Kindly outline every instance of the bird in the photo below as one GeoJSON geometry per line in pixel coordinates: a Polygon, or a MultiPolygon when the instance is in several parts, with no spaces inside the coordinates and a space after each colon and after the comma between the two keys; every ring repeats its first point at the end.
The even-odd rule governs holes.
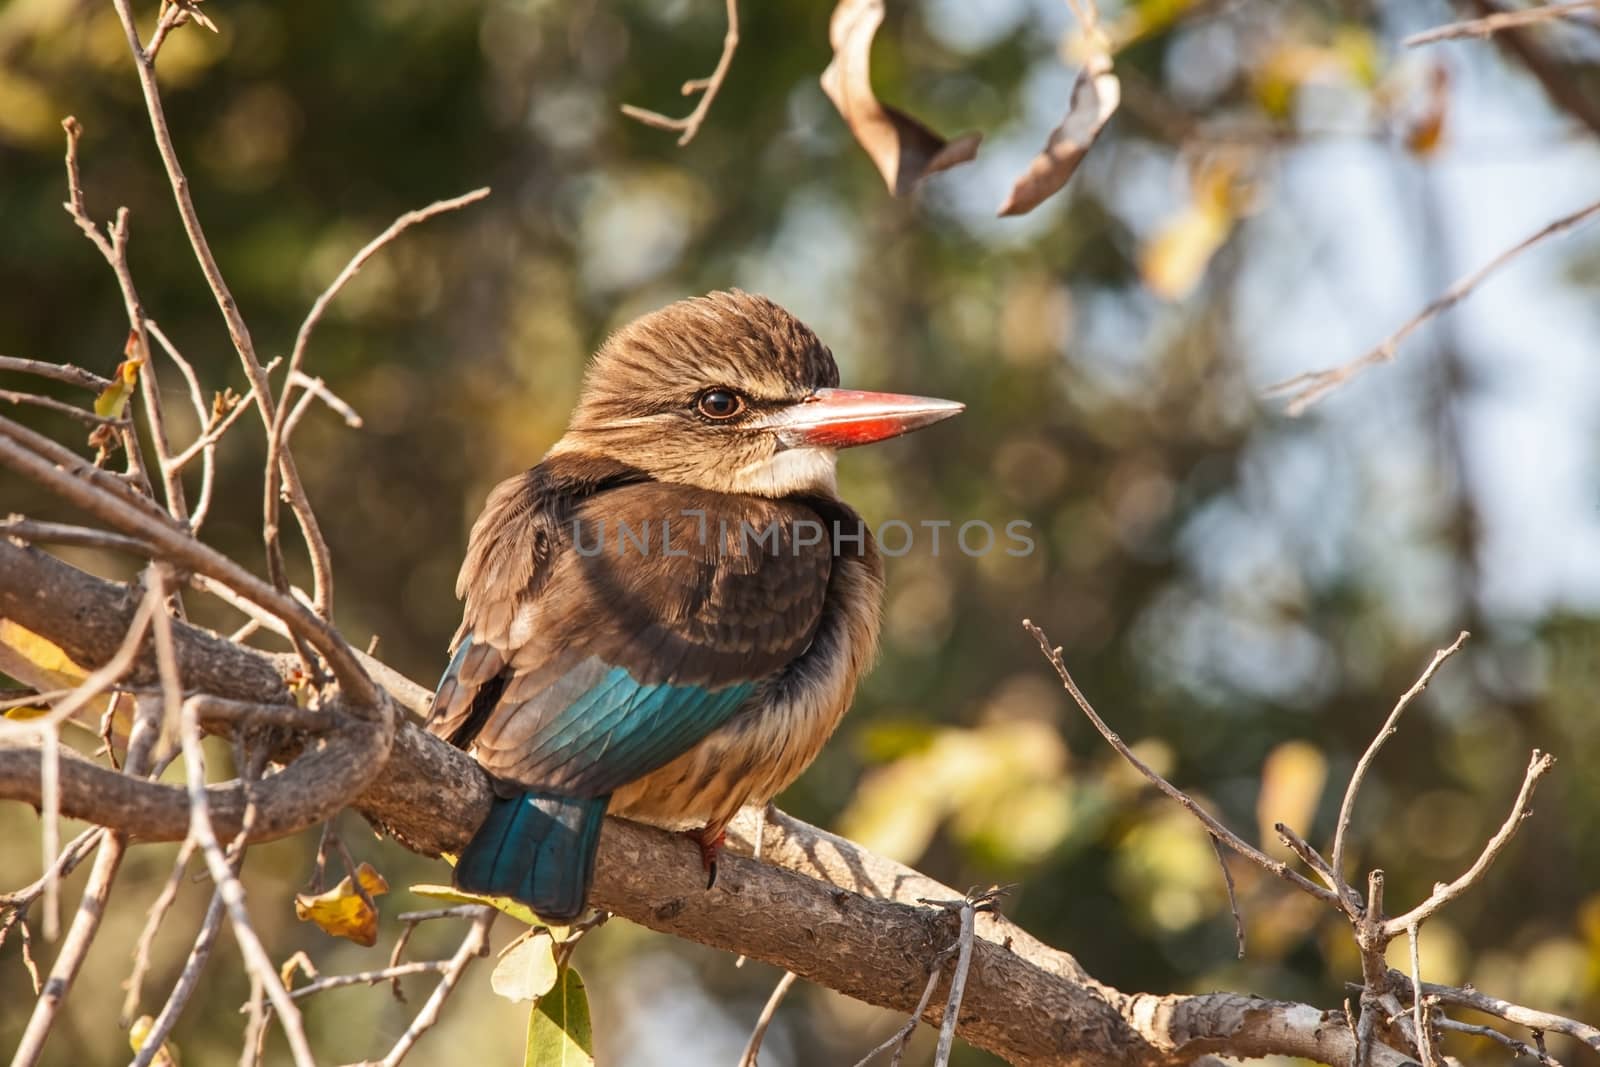
{"type": "Polygon", "coordinates": [[[606,812],[686,834],[698,847],[711,889],[727,824],[746,803],[766,804],[805,771],[833,732],[877,650],[885,571],[870,528],[837,494],[836,452],[935,424],[964,410],[963,404],[931,398],[841,389],[834,356],[811,329],[769,298],[731,289],[681,300],[637,318],[608,337],[588,364],[568,428],[537,465],[496,485],[472,528],[455,590],[464,612],[426,722],[427,730],[475,756],[495,787],[489,814],[457,858],[453,882],[467,893],[516,899],[549,921],[570,921],[586,911],[606,812]]]}

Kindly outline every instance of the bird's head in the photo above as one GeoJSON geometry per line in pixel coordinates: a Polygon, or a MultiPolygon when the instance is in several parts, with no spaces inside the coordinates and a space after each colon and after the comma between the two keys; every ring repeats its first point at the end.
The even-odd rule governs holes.
{"type": "Polygon", "coordinates": [[[831,353],[808,327],[769,299],[732,290],[683,300],[637,319],[608,338],[591,363],[568,431],[551,452],[579,452],[615,458],[660,480],[722,492],[777,497],[797,492],[834,492],[835,450],[890,438],[947,419],[963,410],[963,404],[937,399],[839,389],[839,374],[831,353]]]}

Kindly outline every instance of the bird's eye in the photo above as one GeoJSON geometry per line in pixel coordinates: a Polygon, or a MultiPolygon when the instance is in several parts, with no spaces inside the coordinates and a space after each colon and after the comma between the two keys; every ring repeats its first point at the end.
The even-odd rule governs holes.
{"type": "Polygon", "coordinates": [[[705,417],[716,420],[728,420],[740,414],[745,410],[745,401],[740,395],[730,390],[717,388],[705,391],[698,398],[696,406],[698,411],[705,417]]]}

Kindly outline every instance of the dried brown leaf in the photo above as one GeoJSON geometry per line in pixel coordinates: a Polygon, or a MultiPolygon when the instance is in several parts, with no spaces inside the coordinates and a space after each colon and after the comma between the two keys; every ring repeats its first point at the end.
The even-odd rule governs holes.
{"type": "Polygon", "coordinates": [[[906,196],[922,178],[974,159],[983,135],[972,131],[949,141],[906,113],[880,103],[871,87],[870,49],[876,33],[884,18],[884,0],[840,0],[832,13],[829,34],[834,56],[820,78],[822,87],[848,125],[854,137],[871,158],[894,196],[906,196]]]}
{"type": "Polygon", "coordinates": [[[1102,49],[1092,53],[1075,80],[1066,117],[1051,133],[1045,146],[1014,185],[998,212],[1001,217],[1026,214],[1062,188],[1071,177],[1119,105],[1121,87],[1117,76],[1112,72],[1109,54],[1102,49]]]}

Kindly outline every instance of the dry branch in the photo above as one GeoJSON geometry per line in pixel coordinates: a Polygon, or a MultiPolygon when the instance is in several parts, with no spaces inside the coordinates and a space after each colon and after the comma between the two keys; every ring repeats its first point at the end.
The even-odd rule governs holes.
{"type": "Polygon", "coordinates": [[[1289,394],[1286,410],[1289,415],[1297,416],[1371,366],[1393,360],[1401,344],[1415,331],[1468,296],[1491,274],[1529,249],[1549,239],[1577,229],[1600,214],[1600,202],[1595,202],[1552,222],[1498,255],[1480,268],[1461,278],[1377,346],[1363,355],[1339,366],[1301,374],[1268,387],[1268,395],[1289,394]]]}
{"type": "Polygon", "coordinates": [[[1554,3],[1522,9],[1494,13],[1483,17],[1460,21],[1408,36],[1401,42],[1404,47],[1415,47],[1452,39],[1488,37],[1496,33],[1566,18],[1572,15],[1600,8],[1600,0],[1572,0],[1572,2],[1554,3]]]}
{"type": "Polygon", "coordinates": [[[677,119],[652,111],[627,104],[621,105],[621,113],[650,127],[681,132],[677,144],[684,147],[691,142],[700,129],[716,96],[722,87],[739,42],[738,0],[726,0],[727,27],[718,61],[711,75],[705,78],[686,81],[680,90],[685,97],[698,93],[701,97],[689,115],[677,119]]]}
{"type": "MultiPolygon", "coordinates": [[[[792,970],[801,978],[896,1011],[915,1011],[929,976],[958,932],[957,917],[915,902],[961,897],[952,889],[822,831],[774,812],[762,833],[764,863],[728,854],[716,889],[708,892],[694,851],[672,834],[611,819],[602,844],[594,892],[595,904],[643,925],[792,970]]],[[[1340,1014],[1233,994],[1164,997],[1124,994],[1090,978],[1070,955],[1047,947],[998,915],[979,912],[958,1034],[1015,1062],[1086,1065],[1177,1065],[1213,1052],[1300,1055],[1339,1065],[1354,1064],[1355,1040],[1340,1014]]],[[[284,769],[251,787],[258,813],[250,840],[275,838],[326,818],[328,804],[341,795],[411,848],[429,854],[460,848],[487,811],[491,790],[474,761],[406,721],[400,724],[381,776],[362,744],[377,728],[352,717],[334,735],[316,743],[284,769]]],[[[126,592],[31,549],[0,543],[0,613],[62,644],[85,666],[103,662],[119,646],[123,633],[103,620],[128,617],[126,592]]],[[[182,840],[190,830],[190,804],[182,789],[128,778],[69,755],[62,764],[62,812],[124,828],[139,840],[182,840]]],[[[174,651],[190,692],[203,676],[213,695],[231,700],[291,703],[283,678],[294,666],[174,621],[174,651]]],[[[0,797],[39,802],[37,750],[0,748],[0,797]]],[[[207,785],[205,796],[218,837],[238,833],[246,803],[242,786],[236,783],[207,785]]],[[[918,1014],[937,1026],[944,1016],[944,998],[934,997],[918,1014]]],[[[1401,1054],[1379,1048],[1373,1063],[1385,1067],[1409,1062],[1401,1054]]],[[[395,701],[415,703],[421,687],[396,684],[395,701]]],[[[148,652],[131,669],[130,678],[153,675],[148,652]]],[[[757,824],[749,811],[736,823],[735,838],[757,824]]]]}

